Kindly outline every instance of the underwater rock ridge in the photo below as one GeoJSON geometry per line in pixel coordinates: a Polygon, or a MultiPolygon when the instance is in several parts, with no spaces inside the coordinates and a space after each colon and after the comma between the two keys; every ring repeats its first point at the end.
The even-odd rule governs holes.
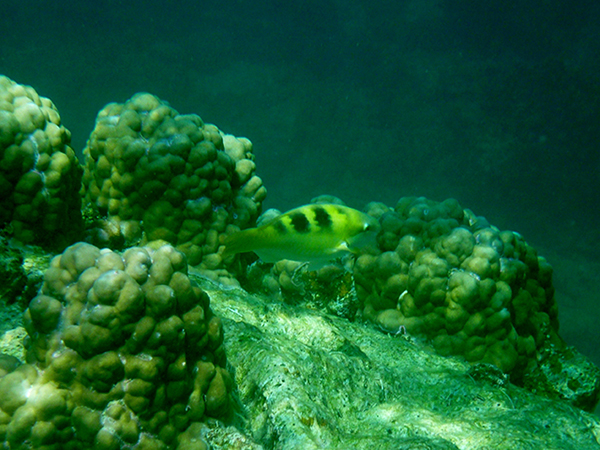
{"type": "Polygon", "coordinates": [[[235,378],[236,393],[242,406],[246,430],[267,449],[377,449],[386,450],[425,448],[440,450],[457,449],[472,450],[485,448],[520,450],[539,448],[592,450],[600,447],[600,422],[598,418],[566,403],[541,397],[511,384],[500,370],[487,363],[471,364],[456,358],[439,356],[429,347],[409,336],[382,335],[376,328],[360,321],[354,322],[300,306],[273,302],[263,295],[252,295],[238,288],[225,289],[205,279],[196,278],[210,297],[215,313],[222,318],[224,326],[224,343],[235,378]]]}

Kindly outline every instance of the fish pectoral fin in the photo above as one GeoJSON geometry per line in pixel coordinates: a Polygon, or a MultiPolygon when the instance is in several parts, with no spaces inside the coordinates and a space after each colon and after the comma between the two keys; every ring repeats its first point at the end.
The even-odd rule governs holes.
{"type": "Polygon", "coordinates": [[[240,253],[249,252],[254,250],[256,229],[246,229],[232,234],[226,237],[224,241],[224,245],[225,247],[221,257],[225,258],[240,253]]]}
{"type": "Polygon", "coordinates": [[[370,232],[364,232],[350,238],[344,242],[346,245],[349,251],[355,253],[360,250],[372,248],[378,248],[377,243],[377,234],[369,231],[370,232]]]}

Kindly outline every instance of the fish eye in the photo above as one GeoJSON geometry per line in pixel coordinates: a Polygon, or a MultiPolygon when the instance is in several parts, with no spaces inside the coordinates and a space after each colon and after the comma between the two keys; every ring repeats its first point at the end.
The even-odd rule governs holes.
{"type": "Polygon", "coordinates": [[[373,221],[369,221],[364,223],[363,228],[363,232],[367,232],[371,231],[378,232],[380,228],[380,226],[379,222],[374,219],[373,221]]]}

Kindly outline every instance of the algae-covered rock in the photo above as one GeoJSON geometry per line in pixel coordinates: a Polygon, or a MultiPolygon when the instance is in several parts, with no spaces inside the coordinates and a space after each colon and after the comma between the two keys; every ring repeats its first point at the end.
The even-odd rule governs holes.
{"type": "Polygon", "coordinates": [[[0,236],[0,298],[7,303],[13,303],[19,301],[26,289],[28,283],[27,276],[23,267],[23,255],[19,250],[11,247],[3,236],[0,236]]]}
{"type": "MultiPolygon", "coordinates": [[[[51,257],[42,248],[31,246],[16,246],[14,240],[12,243],[4,236],[0,234],[0,301],[9,305],[16,303],[23,307],[27,305],[31,299],[35,296],[42,284],[43,278],[43,273],[51,257]]],[[[0,331],[3,329],[0,325],[0,331]]]]}
{"type": "Polygon", "coordinates": [[[540,352],[540,360],[534,371],[525,375],[524,386],[530,390],[546,397],[566,400],[571,404],[588,411],[593,411],[598,404],[600,397],[600,369],[574,348],[569,346],[564,351],[547,344],[540,352]]]}
{"type": "Polygon", "coordinates": [[[472,449],[488,448],[514,450],[537,448],[568,449],[598,449],[600,445],[600,422],[597,417],[562,402],[543,398],[509,383],[503,373],[492,365],[483,364],[472,366],[456,358],[439,356],[421,344],[406,336],[388,336],[364,323],[352,322],[298,306],[274,303],[262,296],[253,296],[237,288],[224,291],[220,286],[200,280],[201,286],[211,297],[211,304],[223,321],[226,351],[229,363],[234,370],[238,396],[248,433],[266,448],[295,449],[472,449]]]}

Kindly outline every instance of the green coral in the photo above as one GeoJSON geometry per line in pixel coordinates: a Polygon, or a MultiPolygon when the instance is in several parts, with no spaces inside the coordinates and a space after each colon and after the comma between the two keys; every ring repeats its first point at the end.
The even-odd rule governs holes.
{"type": "Polygon", "coordinates": [[[461,355],[471,362],[490,363],[518,377],[536,363],[536,350],[548,341],[563,346],[558,334],[557,310],[551,279],[551,266],[517,233],[499,230],[468,210],[463,210],[455,199],[437,202],[422,198],[407,197],[400,200],[394,209],[372,203],[368,209],[379,215],[382,230],[378,238],[380,252],[376,254],[365,254],[358,258],[354,269],[359,297],[364,301],[364,315],[390,333],[404,327],[411,334],[429,337],[439,353],[461,355]]]}
{"type": "Polygon", "coordinates": [[[0,439],[11,448],[45,448],[66,449],[92,445],[97,449],[114,449],[129,446],[138,449],[157,449],[176,448],[183,438],[178,438],[191,424],[203,421],[208,417],[226,417],[230,410],[231,378],[224,368],[225,356],[221,345],[223,337],[220,319],[211,313],[208,296],[188,278],[186,257],[170,245],[130,248],[121,255],[89,244],[77,243],[53,259],[40,292],[31,302],[24,315],[24,322],[30,339],[27,351],[27,364],[19,365],[5,358],[0,363],[4,373],[0,381],[0,439]]]}
{"type": "Polygon", "coordinates": [[[221,237],[228,228],[230,232],[253,225],[267,192],[256,173],[251,141],[224,134],[215,125],[205,124],[198,115],[182,115],[152,94],[140,93],[123,104],[111,103],[101,110],[84,152],[85,160],[84,186],[86,203],[95,211],[106,218],[104,225],[96,229],[95,240],[98,244],[115,246],[139,241],[143,231],[146,241],[159,240],[167,241],[186,254],[191,265],[199,266],[212,276],[225,276],[221,281],[227,281],[227,272],[215,270],[222,264],[218,251],[221,237]]]}
{"type": "Polygon", "coordinates": [[[80,192],[82,170],[73,150],[69,145],[71,137],[70,133],[61,123],[59,113],[49,98],[40,97],[32,87],[18,84],[7,77],[0,75],[0,226],[5,226],[10,233],[22,242],[58,245],[71,239],[81,231],[80,192]]]}

